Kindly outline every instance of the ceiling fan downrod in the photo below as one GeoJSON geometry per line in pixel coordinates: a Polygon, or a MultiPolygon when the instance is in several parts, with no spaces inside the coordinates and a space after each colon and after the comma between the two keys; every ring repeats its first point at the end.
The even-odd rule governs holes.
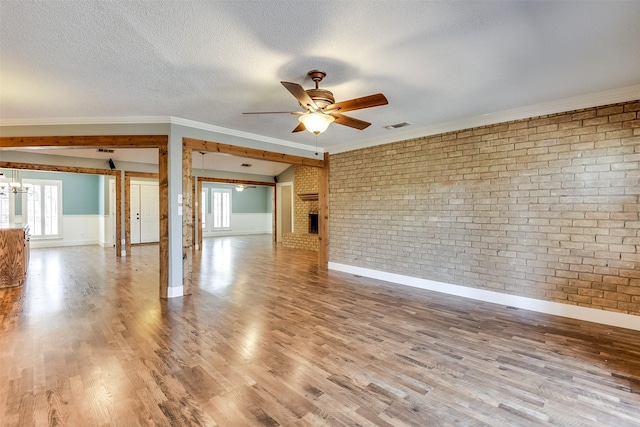
{"type": "Polygon", "coordinates": [[[307,74],[315,83],[315,89],[319,89],[319,82],[323,80],[326,76],[326,72],[318,70],[312,70],[307,73],[307,74]]]}

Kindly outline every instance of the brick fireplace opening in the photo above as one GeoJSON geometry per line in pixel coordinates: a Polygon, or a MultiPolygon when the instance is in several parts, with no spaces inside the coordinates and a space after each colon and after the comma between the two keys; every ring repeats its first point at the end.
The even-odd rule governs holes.
{"type": "Polygon", "coordinates": [[[310,213],[308,214],[309,218],[309,222],[308,233],[311,234],[318,234],[318,213],[310,213]]]}

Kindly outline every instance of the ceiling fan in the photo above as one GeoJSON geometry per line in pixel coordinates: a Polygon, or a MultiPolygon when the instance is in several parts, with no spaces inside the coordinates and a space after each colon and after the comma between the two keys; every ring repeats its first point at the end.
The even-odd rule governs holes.
{"type": "Polygon", "coordinates": [[[246,189],[255,188],[256,188],[256,186],[250,185],[241,184],[237,184],[235,188],[237,190],[235,191],[241,192],[246,189]]]}
{"type": "Polygon", "coordinates": [[[297,99],[300,105],[305,111],[283,112],[250,112],[242,114],[290,114],[299,116],[299,124],[291,133],[307,130],[316,135],[325,131],[332,122],[360,130],[367,128],[371,123],[350,117],[341,113],[389,104],[387,98],[381,93],[339,102],[336,103],[332,92],[319,88],[319,82],[323,80],[326,75],[325,71],[311,70],[307,74],[315,83],[315,88],[305,90],[302,86],[296,83],[281,81],[282,85],[297,99]]]}

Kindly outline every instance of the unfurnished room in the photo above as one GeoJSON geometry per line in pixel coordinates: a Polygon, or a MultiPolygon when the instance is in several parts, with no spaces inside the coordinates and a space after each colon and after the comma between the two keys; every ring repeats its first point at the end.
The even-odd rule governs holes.
{"type": "Polygon", "coordinates": [[[640,1],[357,1],[0,0],[0,426],[640,426],[640,1]]]}

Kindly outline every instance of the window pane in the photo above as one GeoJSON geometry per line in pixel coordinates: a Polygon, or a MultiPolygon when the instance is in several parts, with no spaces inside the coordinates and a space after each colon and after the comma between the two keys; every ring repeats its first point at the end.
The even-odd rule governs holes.
{"type": "Polygon", "coordinates": [[[33,185],[31,191],[27,193],[27,217],[28,223],[30,227],[30,231],[33,236],[38,236],[42,235],[41,212],[41,195],[42,187],[38,185],[33,185]]]}
{"type": "Polygon", "coordinates": [[[0,193],[0,225],[7,226],[9,225],[9,194],[8,189],[5,193],[0,193]]]}
{"type": "Polygon", "coordinates": [[[230,191],[224,190],[213,190],[213,228],[229,228],[230,226],[231,195],[230,191]]]}
{"type": "Polygon", "coordinates": [[[214,222],[214,228],[220,228],[221,226],[221,194],[218,192],[214,192],[214,208],[213,212],[214,222]]]}
{"type": "Polygon", "coordinates": [[[51,212],[52,208],[51,207],[51,186],[44,186],[44,235],[52,235],[51,228],[51,212]]]}
{"type": "Polygon", "coordinates": [[[228,193],[224,193],[222,194],[223,198],[222,214],[222,227],[226,228],[230,226],[229,223],[229,213],[230,209],[229,208],[230,194],[228,193]]]}
{"type": "Polygon", "coordinates": [[[24,208],[23,213],[30,227],[32,237],[57,236],[60,234],[60,222],[61,182],[57,181],[38,181],[29,181],[32,185],[29,191],[24,198],[24,208]]]}
{"type": "Polygon", "coordinates": [[[201,217],[202,229],[206,228],[206,215],[207,211],[206,206],[206,190],[203,190],[201,194],[201,217]]]}
{"type": "Polygon", "coordinates": [[[58,235],[58,192],[56,186],[45,185],[44,213],[45,235],[58,235]]]}

